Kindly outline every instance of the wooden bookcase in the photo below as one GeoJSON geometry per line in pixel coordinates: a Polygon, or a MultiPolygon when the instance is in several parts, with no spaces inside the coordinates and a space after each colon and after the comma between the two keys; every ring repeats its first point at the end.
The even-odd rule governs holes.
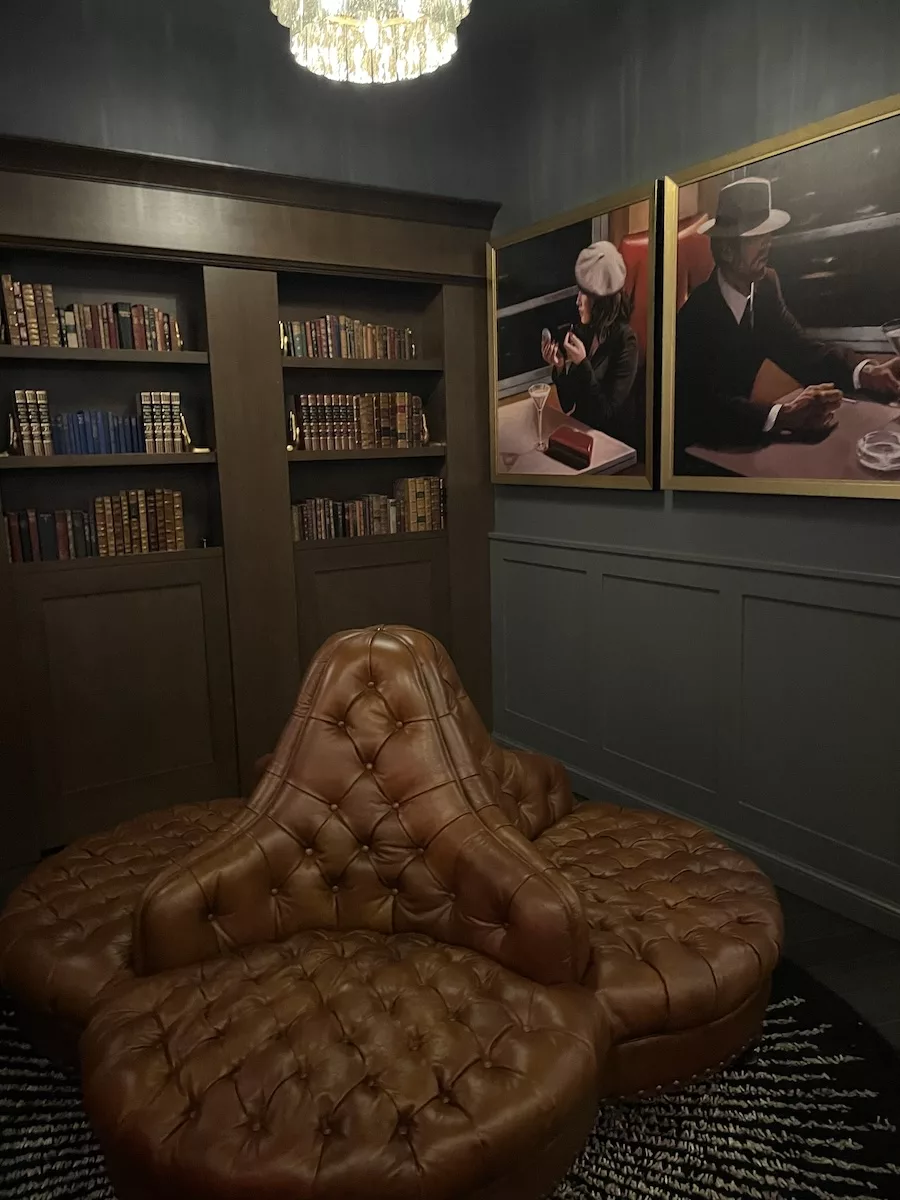
{"type": "Polygon", "coordinates": [[[0,450],[5,448],[6,417],[16,389],[44,389],[53,413],[94,408],[132,414],[140,391],[178,391],[194,443],[209,454],[0,456],[0,511],[85,509],[94,496],[142,488],[175,488],[184,495],[185,552],[13,564],[0,528],[0,615],[6,649],[0,683],[0,886],[51,848],[151,808],[247,791],[257,758],[271,748],[290,710],[303,669],[322,640],[338,629],[383,622],[414,624],[444,639],[486,720],[490,720],[489,528],[490,517],[484,245],[496,206],[302,181],[204,165],[0,138],[0,271],[23,281],[53,284],[56,305],[118,301],[152,304],[177,316],[186,348],[180,352],[0,346],[0,450]],[[421,397],[431,441],[408,449],[332,450],[287,449],[286,398],[303,393],[357,393],[402,391],[421,397]],[[398,478],[438,475],[444,480],[446,527],[428,532],[294,542],[290,506],[312,497],[347,499],[373,492],[391,493],[398,478]],[[278,320],[313,320],[328,312],[413,330],[418,355],[412,361],[286,358],[279,347],[278,320]]]}

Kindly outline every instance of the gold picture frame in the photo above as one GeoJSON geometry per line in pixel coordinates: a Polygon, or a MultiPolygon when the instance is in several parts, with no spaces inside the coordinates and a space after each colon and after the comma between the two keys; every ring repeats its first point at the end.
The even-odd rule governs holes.
{"type": "MultiPolygon", "coordinates": [[[[655,403],[657,312],[657,246],[660,181],[653,181],[604,198],[557,217],[494,240],[487,247],[488,295],[488,336],[491,382],[490,446],[492,483],[499,485],[513,485],[598,488],[629,490],[652,490],[657,482],[655,403]],[[554,465],[545,473],[515,471],[502,462],[500,423],[501,411],[507,401],[501,397],[500,361],[498,325],[504,318],[504,310],[498,310],[498,258],[507,249],[590,221],[593,229],[614,217],[620,218],[622,213],[633,214],[642,223],[646,212],[646,261],[642,282],[646,295],[646,324],[636,382],[638,443],[643,438],[643,445],[634,447],[636,462],[614,473],[579,471],[554,465]],[[637,379],[643,383],[643,412],[640,411],[640,388],[637,379]]],[[[555,419],[586,429],[574,420],[563,421],[563,416],[552,409],[555,419]]],[[[516,308],[539,304],[546,298],[540,297],[516,308]]],[[[566,291],[578,292],[576,285],[566,291]]]]}
{"type": "MultiPolygon", "coordinates": [[[[832,477],[790,473],[791,463],[804,462],[809,469],[825,470],[825,460],[805,448],[799,453],[785,453],[791,437],[777,443],[778,460],[756,453],[757,448],[708,453],[704,445],[676,445],[676,380],[678,349],[676,333],[679,295],[686,291],[683,269],[679,275],[679,222],[685,219],[679,204],[684,188],[721,188],[720,178],[734,183],[737,172],[771,179],[771,211],[774,215],[779,205],[779,169],[746,171],[776,157],[800,152],[829,139],[850,135],[883,122],[897,119],[899,128],[886,136],[900,138],[900,93],[720,157],[681,172],[662,181],[662,213],[663,227],[661,321],[661,392],[662,396],[661,481],[664,490],[883,498],[900,499],[900,468],[890,472],[869,470],[861,463],[859,442],[855,440],[862,426],[862,409],[848,409],[847,429],[839,443],[832,436],[840,428],[843,405],[864,403],[858,399],[843,400],[833,426],[823,435],[820,444],[833,440],[828,459],[841,464],[842,474],[832,477]],[[767,474],[692,474],[676,469],[697,453],[706,454],[714,469],[744,468],[753,453],[755,467],[767,474]],[[787,469],[787,474],[771,474],[773,470],[787,469]]],[[[833,147],[828,165],[833,173],[835,195],[839,195],[848,170],[833,159],[838,149],[833,147]]],[[[893,329],[884,329],[885,345],[880,351],[872,341],[874,363],[894,353],[893,329]]],[[[811,153],[793,162],[795,171],[812,170],[816,158],[811,153]]],[[[847,335],[866,332],[862,329],[826,327],[818,333],[847,335]]],[[[823,236],[817,227],[810,232],[802,228],[794,234],[795,242],[823,236]]],[[[863,398],[866,405],[885,407],[887,398],[866,392],[863,398]]],[[[900,170],[897,160],[887,155],[884,178],[889,179],[900,170]]],[[[900,317],[900,285],[896,310],[887,312],[882,319],[887,327],[900,317]]],[[[895,211],[890,218],[900,247],[900,211],[895,211]]],[[[835,238],[844,227],[835,222],[824,233],[835,238]]],[[[880,215],[868,225],[884,231],[886,218],[880,215]]],[[[857,355],[866,357],[865,342],[856,344],[857,355]]],[[[797,277],[806,281],[818,278],[811,272],[797,277]]],[[[700,205],[697,216],[714,216],[700,205]]],[[[880,422],[887,412],[873,415],[871,420],[880,422]]],[[[900,436],[900,409],[895,428],[900,436]]],[[[859,228],[864,218],[853,214],[859,228]]],[[[883,426],[871,425],[873,435],[883,426]]],[[[841,347],[854,345],[850,342],[836,342],[841,347]]],[[[879,325],[865,327],[874,334],[879,325]]],[[[823,212],[828,197],[823,193],[823,212]]],[[[857,234],[847,223],[847,232],[857,234]]],[[[692,459],[702,469],[707,465],[692,459]]],[[[786,295],[788,309],[792,299],[786,295]]]]}

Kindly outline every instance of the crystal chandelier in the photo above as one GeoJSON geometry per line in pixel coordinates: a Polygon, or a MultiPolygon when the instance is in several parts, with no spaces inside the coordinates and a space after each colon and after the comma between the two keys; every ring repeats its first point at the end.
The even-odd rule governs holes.
{"type": "Polygon", "coordinates": [[[386,83],[415,78],[438,68],[450,60],[457,48],[456,30],[469,11],[471,0],[269,0],[272,13],[291,33],[291,50],[296,61],[313,72],[334,80],[361,83],[386,83]]]}

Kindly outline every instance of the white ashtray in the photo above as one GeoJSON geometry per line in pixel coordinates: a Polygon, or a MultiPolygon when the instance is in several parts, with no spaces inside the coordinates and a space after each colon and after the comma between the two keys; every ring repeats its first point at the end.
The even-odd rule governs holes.
{"type": "Polygon", "coordinates": [[[873,471],[886,472],[900,471],[900,431],[892,429],[884,429],[867,433],[857,444],[857,457],[861,465],[873,471]]]}

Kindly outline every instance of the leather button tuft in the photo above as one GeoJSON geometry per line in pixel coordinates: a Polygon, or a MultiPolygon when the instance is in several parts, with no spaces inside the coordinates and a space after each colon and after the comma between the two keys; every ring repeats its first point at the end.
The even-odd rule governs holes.
{"type": "Polygon", "coordinates": [[[397,721],[395,724],[395,728],[398,730],[403,728],[405,724],[401,721],[397,721]]]}
{"type": "Polygon", "coordinates": [[[391,889],[391,893],[394,897],[395,896],[399,895],[399,891],[396,887],[391,889]]]}
{"type": "Polygon", "coordinates": [[[275,897],[279,894],[279,890],[277,887],[273,887],[270,894],[274,897],[275,897]]]}
{"type": "Polygon", "coordinates": [[[337,727],[342,729],[346,727],[346,722],[343,720],[339,720],[337,723],[337,727]]]}
{"type": "Polygon", "coordinates": [[[399,811],[401,806],[399,805],[401,804],[394,802],[391,807],[395,811],[399,811]]]}
{"type": "Polygon", "coordinates": [[[483,1062],[483,1066],[487,1069],[491,1069],[493,1066],[492,1060],[486,1058],[483,1062]]]}
{"type": "Polygon", "coordinates": [[[249,1127],[252,1132],[256,1133],[260,1132],[262,1127],[260,1121],[254,1121],[250,1123],[249,1127]]]}
{"type": "Polygon", "coordinates": [[[340,890],[339,886],[337,885],[333,885],[331,889],[332,893],[337,894],[340,890]]]}
{"type": "Polygon", "coordinates": [[[304,854],[308,857],[312,857],[314,854],[314,850],[311,848],[307,848],[304,854]]]}
{"type": "Polygon", "coordinates": [[[216,919],[215,914],[214,912],[209,912],[207,915],[207,919],[210,923],[216,919]]]}
{"type": "Polygon", "coordinates": [[[370,853],[370,845],[364,844],[360,847],[362,852],[367,854],[370,853]]]}
{"type": "Polygon", "coordinates": [[[331,812],[337,812],[338,810],[338,805],[336,804],[331,804],[329,807],[331,812]]]}
{"type": "Polygon", "coordinates": [[[370,762],[369,762],[365,764],[367,770],[372,771],[374,768],[374,763],[370,762]]]}
{"type": "Polygon", "coordinates": [[[367,686],[370,688],[375,688],[376,684],[374,680],[369,680],[367,686]]]}

